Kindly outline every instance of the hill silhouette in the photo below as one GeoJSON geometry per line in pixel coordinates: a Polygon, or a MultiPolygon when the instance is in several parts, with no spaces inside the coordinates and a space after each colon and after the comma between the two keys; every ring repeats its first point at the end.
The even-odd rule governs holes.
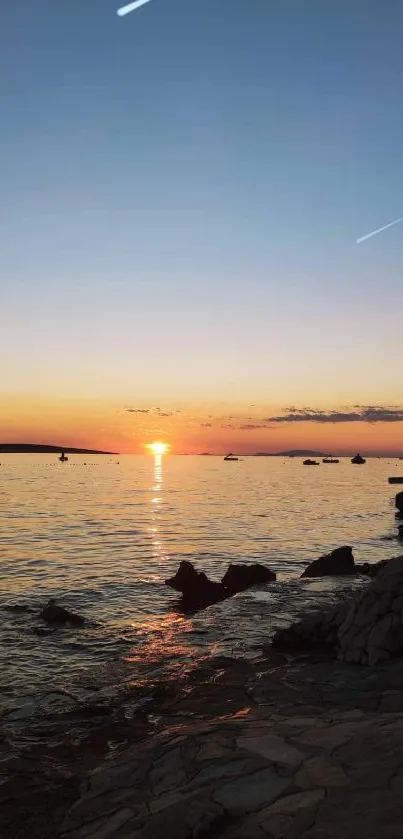
{"type": "Polygon", "coordinates": [[[47,445],[39,444],[13,443],[0,443],[0,453],[6,454],[7,453],[58,453],[63,452],[71,454],[89,454],[103,455],[119,454],[115,452],[86,449],[64,446],[47,445]]]}

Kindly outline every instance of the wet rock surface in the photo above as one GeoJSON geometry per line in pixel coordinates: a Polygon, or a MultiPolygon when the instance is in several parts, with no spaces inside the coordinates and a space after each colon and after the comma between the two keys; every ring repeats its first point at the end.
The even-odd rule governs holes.
{"type": "Polygon", "coordinates": [[[349,598],[331,609],[309,615],[294,625],[276,633],[273,645],[282,649],[296,649],[309,646],[328,648],[341,660],[357,664],[373,665],[381,661],[403,655],[403,557],[398,557],[380,565],[375,579],[361,592],[349,598]]]}

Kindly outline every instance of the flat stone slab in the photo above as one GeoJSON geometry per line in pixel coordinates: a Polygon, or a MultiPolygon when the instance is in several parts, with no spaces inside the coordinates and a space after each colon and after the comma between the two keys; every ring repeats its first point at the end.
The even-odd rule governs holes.
{"type": "Polygon", "coordinates": [[[403,714],[384,715],[344,712],[339,715],[322,713],[318,718],[311,717],[309,726],[296,739],[294,726],[304,725],[305,717],[283,718],[261,721],[230,718],[223,722],[207,725],[193,735],[191,722],[174,748],[168,736],[151,739],[136,750],[135,763],[131,771],[126,761],[135,758],[131,752],[92,774],[80,799],[70,810],[58,835],[59,839],[200,839],[210,835],[226,839],[337,839],[367,839],[370,835],[384,839],[401,839],[401,798],[403,790],[403,714]],[[138,765],[148,767],[140,780],[138,765]],[[278,728],[289,734],[279,737],[278,728]]]}
{"type": "Polygon", "coordinates": [[[267,735],[259,737],[239,737],[236,742],[239,748],[256,753],[273,762],[288,767],[298,767],[304,759],[304,753],[289,744],[282,738],[275,735],[267,735]]]}

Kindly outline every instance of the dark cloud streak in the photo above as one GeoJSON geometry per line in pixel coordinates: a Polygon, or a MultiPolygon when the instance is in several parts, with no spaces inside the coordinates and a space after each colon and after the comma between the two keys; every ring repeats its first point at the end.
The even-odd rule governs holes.
{"type": "Polygon", "coordinates": [[[386,407],[362,406],[357,410],[358,406],[354,406],[356,410],[336,411],[323,411],[315,409],[307,408],[298,409],[293,407],[288,409],[284,415],[270,417],[265,419],[265,422],[279,424],[288,423],[309,422],[321,424],[332,424],[356,422],[361,422],[370,424],[379,423],[390,423],[403,422],[403,407],[386,407]]]}

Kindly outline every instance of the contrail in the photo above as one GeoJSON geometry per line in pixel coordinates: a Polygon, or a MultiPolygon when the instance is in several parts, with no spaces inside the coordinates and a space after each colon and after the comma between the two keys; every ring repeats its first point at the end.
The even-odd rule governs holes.
{"type": "Polygon", "coordinates": [[[400,217],[392,222],[373,231],[357,239],[355,243],[359,244],[366,240],[387,229],[403,221],[403,217],[400,217]]]}
{"type": "Polygon", "coordinates": [[[134,0],[136,1],[122,7],[117,10],[117,15],[122,17],[126,15],[140,7],[146,3],[151,1],[149,0],[134,0]]]}

